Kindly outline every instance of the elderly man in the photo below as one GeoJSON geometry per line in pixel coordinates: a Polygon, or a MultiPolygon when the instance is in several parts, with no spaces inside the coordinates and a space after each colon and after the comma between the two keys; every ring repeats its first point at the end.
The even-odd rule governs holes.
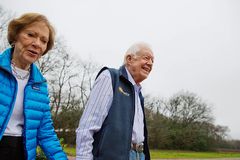
{"type": "Polygon", "coordinates": [[[117,69],[109,68],[105,67],[99,72],[83,114],[79,123],[79,127],[76,131],[77,135],[77,155],[76,159],[81,160],[150,160],[149,150],[147,140],[147,131],[144,110],[144,104],[143,97],[141,93],[141,87],[140,83],[147,78],[152,69],[154,58],[153,52],[147,43],[136,43],[129,48],[126,53],[124,59],[124,65],[117,69]]]}

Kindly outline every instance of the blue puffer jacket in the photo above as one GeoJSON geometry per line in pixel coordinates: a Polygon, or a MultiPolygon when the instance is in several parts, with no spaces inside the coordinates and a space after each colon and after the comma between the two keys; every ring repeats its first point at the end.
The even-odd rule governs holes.
{"type": "MultiPolygon", "coordinates": [[[[24,129],[23,134],[24,144],[24,148],[27,160],[35,160],[36,156],[36,148],[38,144],[41,147],[48,159],[53,160],[66,160],[67,158],[65,153],[64,153],[56,135],[52,123],[51,114],[49,104],[49,100],[46,80],[44,78],[34,63],[31,66],[30,78],[25,88],[24,95],[24,129]]],[[[15,102],[18,87],[17,82],[11,71],[11,64],[12,50],[11,48],[4,51],[0,56],[0,141],[2,137],[12,113],[15,102]]]]}

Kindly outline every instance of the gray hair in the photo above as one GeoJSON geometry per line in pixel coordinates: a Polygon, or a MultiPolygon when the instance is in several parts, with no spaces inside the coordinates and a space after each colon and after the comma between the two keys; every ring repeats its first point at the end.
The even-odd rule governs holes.
{"type": "Polygon", "coordinates": [[[150,45],[144,42],[138,42],[136,43],[131,46],[130,47],[126,52],[124,58],[124,64],[126,64],[126,59],[128,55],[133,55],[137,56],[140,50],[144,48],[152,50],[150,45]]]}

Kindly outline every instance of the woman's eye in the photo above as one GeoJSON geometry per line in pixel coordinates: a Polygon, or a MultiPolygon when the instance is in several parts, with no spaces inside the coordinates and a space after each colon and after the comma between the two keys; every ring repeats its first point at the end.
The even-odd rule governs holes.
{"type": "Polygon", "coordinates": [[[26,34],[30,37],[33,37],[35,35],[32,33],[28,33],[26,34]]]}
{"type": "Polygon", "coordinates": [[[46,38],[41,38],[41,42],[44,44],[48,43],[48,40],[44,39],[46,38]]]}
{"type": "Polygon", "coordinates": [[[42,40],[42,43],[45,44],[48,42],[46,40],[42,40]]]}

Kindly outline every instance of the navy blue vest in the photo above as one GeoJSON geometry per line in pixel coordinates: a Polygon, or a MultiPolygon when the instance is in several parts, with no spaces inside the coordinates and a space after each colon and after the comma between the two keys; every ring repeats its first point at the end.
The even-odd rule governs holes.
{"type": "MultiPolygon", "coordinates": [[[[114,69],[105,67],[101,69],[98,75],[103,71],[107,69],[110,71],[112,80],[113,88],[113,100],[107,116],[103,123],[102,127],[98,132],[94,134],[93,151],[94,160],[129,160],[129,152],[131,148],[131,144],[133,125],[135,110],[135,97],[134,88],[130,81],[128,81],[127,74],[124,65],[118,70],[114,69]]],[[[150,156],[147,141],[147,131],[145,117],[144,115],[144,137],[145,135],[144,147],[145,159],[150,160],[150,156]]],[[[144,113],[144,99],[140,93],[140,97],[143,111],[144,113]]]]}

